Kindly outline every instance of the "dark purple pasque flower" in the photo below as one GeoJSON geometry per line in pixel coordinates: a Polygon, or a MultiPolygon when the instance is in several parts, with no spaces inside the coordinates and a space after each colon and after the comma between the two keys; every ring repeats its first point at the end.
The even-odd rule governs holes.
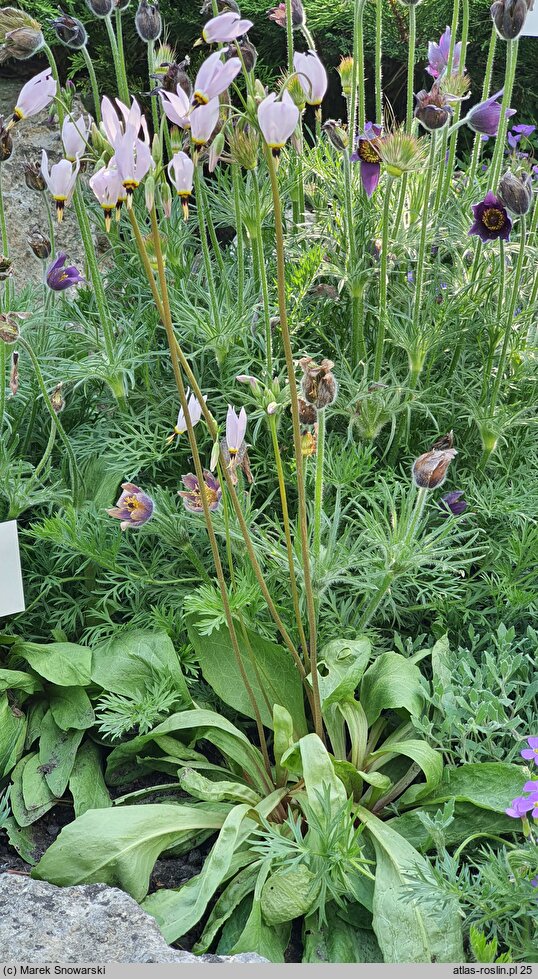
{"type": "Polygon", "coordinates": [[[65,253],[60,253],[56,259],[49,268],[46,275],[46,280],[48,287],[55,291],[62,291],[74,285],[85,281],[83,277],[75,266],[69,266],[65,267],[67,257],[65,253]]]}
{"type": "MultiPolygon", "coordinates": [[[[448,25],[441,36],[438,44],[434,42],[429,42],[428,47],[428,57],[429,63],[426,68],[426,72],[436,79],[447,69],[451,38],[451,30],[448,25]]],[[[457,42],[454,47],[452,63],[452,72],[458,70],[460,61],[461,51],[461,42],[457,42]]]]}
{"type": "Polygon", "coordinates": [[[441,90],[438,83],[436,81],[429,92],[424,89],[417,93],[415,97],[417,103],[414,114],[424,128],[430,132],[444,127],[448,122],[453,112],[446,95],[441,90]]]}
{"type": "Polygon", "coordinates": [[[501,200],[489,190],[482,202],[472,205],[475,220],[469,231],[469,235],[478,235],[483,242],[499,239],[509,240],[512,222],[501,200]]]}
{"type": "Polygon", "coordinates": [[[524,749],[520,752],[522,757],[527,760],[533,761],[538,765],[538,736],[532,736],[527,739],[527,743],[529,747],[524,749]]]}
{"type": "Polygon", "coordinates": [[[112,517],[121,520],[120,526],[122,531],[130,527],[140,527],[151,518],[154,508],[153,500],[137,486],[129,482],[124,482],[122,486],[122,492],[115,507],[108,509],[107,513],[112,517]]]}
{"type": "MultiPolygon", "coordinates": [[[[502,105],[497,99],[502,98],[504,90],[501,90],[483,102],[479,103],[470,110],[465,118],[465,122],[474,132],[493,137],[497,135],[501,114],[502,105]]],[[[515,114],[516,110],[509,107],[506,111],[506,119],[515,114]]]]}
{"type": "Polygon", "coordinates": [[[185,508],[190,512],[199,514],[203,512],[202,493],[204,493],[210,511],[216,511],[219,505],[222,495],[222,491],[218,480],[209,471],[204,470],[203,474],[204,478],[203,488],[200,488],[198,479],[194,474],[190,473],[182,477],[182,481],[187,490],[179,491],[179,494],[182,498],[185,508]]]}
{"type": "Polygon", "coordinates": [[[383,127],[377,124],[366,122],[363,135],[359,136],[356,149],[351,157],[351,162],[359,162],[362,183],[367,196],[371,197],[379,182],[380,174],[381,157],[378,151],[378,147],[383,127]]]}
{"type": "Polygon", "coordinates": [[[513,127],[507,132],[507,142],[512,149],[516,149],[522,138],[528,139],[536,129],[536,126],[525,124],[520,124],[513,127]]]}
{"type": "Polygon", "coordinates": [[[467,507],[467,502],[463,499],[462,499],[464,491],[459,490],[455,490],[447,493],[442,496],[439,502],[441,507],[444,512],[443,516],[447,517],[451,514],[457,516],[464,512],[467,507]]]}

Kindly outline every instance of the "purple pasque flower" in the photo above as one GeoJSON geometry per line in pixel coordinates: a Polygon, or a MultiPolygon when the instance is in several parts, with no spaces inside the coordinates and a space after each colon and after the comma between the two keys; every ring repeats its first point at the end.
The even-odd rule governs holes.
{"type": "Polygon", "coordinates": [[[530,736],[527,740],[528,748],[523,749],[520,753],[523,758],[527,760],[534,761],[538,765],[538,736],[530,736]]]}
{"type": "Polygon", "coordinates": [[[62,291],[72,286],[85,281],[83,277],[75,266],[65,266],[67,259],[66,253],[61,252],[51,265],[46,274],[46,281],[49,288],[55,291],[62,291]]]}
{"type": "Polygon", "coordinates": [[[159,89],[158,93],[162,102],[164,112],[170,122],[184,129],[189,128],[190,124],[189,113],[190,105],[189,100],[186,94],[178,83],[175,93],[159,89]]]}
{"type": "Polygon", "coordinates": [[[29,80],[21,89],[13,113],[12,121],[9,125],[36,114],[49,105],[55,97],[57,89],[57,84],[52,75],[52,71],[49,67],[29,80]]]}
{"type": "MultiPolygon", "coordinates": [[[[428,57],[429,63],[425,71],[435,79],[440,77],[445,71],[447,67],[451,40],[451,30],[448,25],[440,38],[438,44],[434,42],[429,42],[428,47],[428,57]]],[[[458,71],[461,54],[461,42],[457,42],[454,46],[452,64],[452,72],[458,71]]]]}
{"type": "Polygon", "coordinates": [[[492,191],[488,191],[483,201],[472,205],[475,220],[468,233],[470,235],[478,235],[483,243],[498,239],[509,240],[512,222],[505,207],[501,201],[492,191]]]}
{"type": "Polygon", "coordinates": [[[122,492],[114,508],[107,509],[107,513],[113,518],[121,520],[120,526],[122,531],[130,527],[140,527],[150,519],[154,510],[154,501],[137,486],[128,481],[122,484],[122,492]]]}
{"type": "Polygon", "coordinates": [[[253,25],[252,21],[246,19],[242,19],[239,13],[235,11],[226,11],[209,20],[205,25],[202,32],[202,37],[205,42],[210,44],[215,43],[224,43],[233,41],[248,32],[253,25]]]}
{"type": "Polygon", "coordinates": [[[190,122],[191,138],[193,143],[198,146],[203,146],[208,143],[219,121],[220,109],[219,97],[215,97],[205,104],[202,104],[193,109],[190,115],[190,122]]]}
{"type": "Polygon", "coordinates": [[[382,126],[371,122],[366,122],[363,134],[359,136],[356,148],[351,157],[351,162],[359,162],[361,181],[368,198],[372,196],[379,182],[381,165],[381,157],[378,151],[379,142],[381,137],[382,126]]]}
{"type": "Polygon", "coordinates": [[[222,496],[222,492],[219,481],[207,470],[203,470],[204,483],[201,489],[197,476],[191,473],[182,476],[182,481],[187,490],[177,492],[182,498],[185,508],[190,512],[199,514],[203,512],[202,492],[203,493],[209,510],[213,511],[217,510],[222,496]]]}
{"type": "MultiPolygon", "coordinates": [[[[488,99],[474,106],[467,114],[464,121],[474,132],[485,135],[489,137],[493,137],[497,135],[501,114],[502,105],[497,99],[502,98],[504,90],[500,90],[488,99]]],[[[513,116],[517,110],[510,108],[506,109],[506,118],[513,116]]]]}
{"type": "Polygon", "coordinates": [[[241,408],[238,415],[233,407],[229,404],[226,421],[226,442],[229,453],[232,458],[237,455],[244,441],[247,425],[247,415],[244,407],[241,408]]]}
{"type": "Polygon", "coordinates": [[[467,507],[467,502],[463,499],[462,499],[464,491],[460,490],[455,490],[447,493],[442,496],[439,502],[440,506],[444,512],[443,516],[447,517],[451,514],[457,516],[464,512],[467,507]]]}
{"type": "Polygon", "coordinates": [[[57,219],[60,223],[63,219],[64,209],[71,199],[80,167],[78,158],[75,165],[66,159],[61,160],[50,168],[46,151],[42,149],[41,174],[56,204],[57,219]]]}
{"type": "MultiPolygon", "coordinates": [[[[188,415],[193,428],[200,420],[202,413],[202,407],[196,396],[188,388],[186,394],[188,399],[187,406],[188,415]]],[[[187,430],[187,426],[185,414],[182,407],[180,408],[173,434],[167,438],[167,444],[172,444],[176,437],[184,434],[187,430]]],[[[204,403],[208,399],[204,396],[204,403]]]]}
{"type": "Polygon", "coordinates": [[[295,52],[293,62],[294,68],[308,104],[316,107],[320,105],[327,91],[328,83],[326,70],[315,51],[310,50],[307,52],[295,52]]]}
{"type": "Polygon", "coordinates": [[[224,92],[241,71],[241,62],[239,58],[233,57],[224,62],[222,60],[222,48],[210,55],[202,64],[196,77],[194,89],[194,101],[200,105],[204,105],[224,92]]]}
{"type": "Polygon", "coordinates": [[[278,154],[296,128],[300,115],[299,111],[288,91],[284,90],[281,99],[277,100],[276,93],[271,93],[258,105],[258,120],[264,139],[274,154],[278,154]]]}
{"type": "Polygon", "coordinates": [[[527,139],[532,135],[536,128],[534,125],[522,124],[511,127],[513,128],[507,132],[507,142],[512,149],[516,149],[522,138],[527,139]]]}

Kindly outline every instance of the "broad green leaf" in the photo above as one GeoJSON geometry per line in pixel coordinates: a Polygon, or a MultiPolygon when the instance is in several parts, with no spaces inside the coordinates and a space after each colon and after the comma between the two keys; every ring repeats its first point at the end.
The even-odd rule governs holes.
{"type": "MultiPolygon", "coordinates": [[[[480,833],[486,836],[491,835],[513,834],[514,830],[514,820],[503,813],[477,807],[469,803],[456,803],[453,821],[444,832],[446,847],[458,845],[473,834],[480,833]]],[[[433,850],[436,846],[427,829],[419,819],[416,811],[412,811],[390,820],[386,824],[404,837],[415,847],[425,852],[433,850]]],[[[421,803],[420,810],[434,816],[442,804],[435,804],[431,806],[421,803]]]]}
{"type": "Polygon", "coordinates": [[[316,914],[305,918],[303,929],[303,963],[317,964],[328,963],[354,963],[383,962],[383,958],[373,930],[354,926],[340,918],[333,907],[329,906],[327,910],[327,922],[323,926],[319,926],[316,914]]]}
{"type": "Polygon", "coordinates": [[[177,891],[163,889],[147,897],[143,904],[144,910],[155,917],[166,940],[170,943],[177,940],[194,926],[204,914],[209,902],[222,882],[227,872],[236,847],[241,838],[240,832],[244,821],[252,808],[247,804],[241,804],[234,807],[225,819],[224,823],[200,874],[188,881],[177,891]]]}
{"type": "Polygon", "coordinates": [[[263,918],[259,899],[254,898],[251,911],[240,937],[232,948],[229,954],[235,955],[244,952],[254,952],[274,963],[285,963],[284,954],[289,943],[291,931],[291,924],[285,923],[274,926],[267,925],[263,918]]]}
{"type": "Polygon", "coordinates": [[[91,809],[103,809],[112,805],[108,791],[105,784],[101,766],[101,754],[97,745],[87,739],[79,748],[69,779],[69,789],[73,797],[75,816],[79,817],[91,809]]]}
{"type": "Polygon", "coordinates": [[[452,798],[457,801],[473,803],[475,806],[503,813],[513,799],[520,794],[524,779],[521,766],[503,762],[468,763],[455,768],[445,767],[441,781],[435,790],[422,799],[423,804],[428,806],[444,802],[452,798]]]}
{"type": "Polygon", "coordinates": [[[71,687],[57,687],[50,696],[50,710],[56,724],[64,731],[71,729],[85,730],[91,727],[95,722],[95,714],[89,698],[85,690],[79,686],[71,687]]]}
{"type": "Polygon", "coordinates": [[[37,752],[24,757],[19,761],[12,774],[12,786],[10,796],[10,802],[13,815],[19,825],[25,827],[35,822],[56,804],[57,800],[50,791],[45,781],[42,773],[38,772],[39,760],[37,752]],[[25,792],[32,808],[27,807],[25,799],[25,792]],[[23,780],[27,767],[28,772],[23,784],[23,780]]]}
{"type": "Polygon", "coordinates": [[[413,785],[399,798],[399,804],[411,805],[427,796],[439,786],[443,772],[443,763],[441,753],[433,749],[423,740],[408,739],[407,740],[391,742],[374,751],[369,757],[370,760],[382,759],[386,755],[388,760],[397,755],[403,755],[409,758],[419,766],[426,777],[426,781],[417,785],[413,785]]]}
{"type": "Polygon", "coordinates": [[[310,912],[320,891],[321,881],[303,864],[289,867],[282,867],[269,875],[261,891],[260,905],[264,921],[269,925],[278,925],[292,920],[310,912]]]}
{"type": "Polygon", "coordinates": [[[225,889],[215,903],[212,908],[200,938],[193,948],[194,954],[203,954],[208,951],[216,936],[220,930],[246,896],[254,890],[256,880],[259,870],[259,861],[253,865],[247,866],[238,872],[225,889]]]}
{"type": "Polygon", "coordinates": [[[319,793],[323,794],[324,786],[329,789],[331,802],[334,812],[345,806],[347,799],[346,791],[342,782],[336,775],[332,761],[326,749],[317,734],[310,734],[299,740],[299,747],[302,763],[302,772],[309,801],[313,809],[321,812],[322,808],[319,793]]]}
{"type": "Polygon", "coordinates": [[[58,797],[62,796],[66,789],[73,767],[78,748],[84,735],[84,731],[62,731],[55,722],[51,712],[48,712],[43,719],[39,747],[39,764],[43,771],[45,779],[52,793],[58,797]]]}
{"type": "Polygon", "coordinates": [[[32,877],[62,886],[90,883],[103,883],[119,887],[140,902],[147,893],[151,872],[160,853],[172,845],[183,832],[205,828],[218,830],[225,819],[221,814],[194,807],[162,804],[145,805],[89,810],[62,829],[59,836],[46,852],[32,872],[32,877]]]}
{"type": "Polygon", "coordinates": [[[92,649],[92,665],[91,670],[92,680],[108,692],[137,696],[142,694],[155,677],[169,676],[184,705],[191,705],[192,701],[172,641],[165,632],[156,631],[135,630],[129,633],[122,632],[116,637],[92,649]]]}
{"type": "Polygon", "coordinates": [[[273,751],[275,762],[277,777],[277,784],[281,785],[284,784],[287,778],[287,771],[281,765],[281,761],[283,754],[294,744],[293,721],[288,711],[280,705],[275,704],[273,708],[273,728],[274,732],[273,743],[273,751]]]}
{"type": "Polygon", "coordinates": [[[371,654],[371,643],[365,636],[357,640],[336,639],[332,641],[321,650],[319,656],[319,665],[325,667],[324,676],[320,670],[318,680],[323,711],[332,704],[353,698],[359,683],[368,664],[371,654]]]}
{"type": "Polygon", "coordinates": [[[48,700],[43,699],[33,703],[28,707],[27,714],[27,727],[25,741],[25,749],[29,750],[40,734],[43,719],[49,708],[48,700]]]}
{"type": "MultiPolygon", "coordinates": [[[[239,630],[237,634],[243,665],[264,725],[272,729],[273,723],[272,711],[275,703],[287,709],[293,720],[295,736],[299,737],[307,732],[302,683],[290,653],[283,647],[246,630],[248,644],[239,630]],[[271,705],[269,710],[265,697],[271,705]]],[[[188,633],[195,650],[205,680],[225,703],[250,718],[256,718],[238,666],[227,627],[223,626],[212,632],[210,636],[200,634],[191,618],[188,623],[188,633]]]]}
{"type": "Polygon", "coordinates": [[[436,902],[434,897],[428,904],[419,904],[411,899],[407,891],[410,879],[417,876],[417,871],[432,879],[430,864],[404,838],[366,809],[358,806],[357,814],[364,823],[373,840],[377,857],[373,906],[373,928],[385,962],[392,963],[413,962],[458,962],[463,960],[463,944],[458,902],[441,894],[436,902]]]}
{"type": "Polygon", "coordinates": [[[26,716],[22,711],[11,706],[6,693],[1,693],[0,698],[0,779],[9,774],[20,758],[24,750],[26,731],[26,716]]]}
{"type": "Polygon", "coordinates": [[[91,653],[89,648],[68,642],[64,643],[39,644],[30,642],[20,642],[14,648],[16,653],[27,661],[35,672],[54,684],[65,687],[89,684],[91,679],[91,653]]]}
{"type": "Polygon", "coordinates": [[[360,699],[370,726],[378,718],[383,710],[390,708],[404,708],[413,716],[420,716],[424,706],[424,695],[421,683],[421,674],[419,668],[401,655],[393,652],[387,652],[379,655],[363,676],[360,692],[360,699]]]}
{"type": "MultiPolygon", "coordinates": [[[[173,714],[146,735],[137,737],[113,750],[107,761],[106,780],[108,784],[123,784],[125,780],[125,768],[131,774],[133,765],[145,745],[166,735],[183,735],[194,741],[205,739],[210,741],[221,751],[225,758],[231,758],[247,776],[253,788],[265,791],[268,784],[261,752],[249,742],[245,735],[229,721],[217,713],[209,710],[195,709],[173,714]]],[[[177,744],[178,750],[186,753],[188,749],[177,739],[170,738],[170,741],[177,744]]],[[[195,767],[191,762],[188,767],[195,767]]],[[[170,747],[166,751],[170,755],[170,747]]]]}
{"type": "Polygon", "coordinates": [[[449,660],[450,650],[448,636],[446,635],[436,642],[431,652],[432,671],[434,684],[439,683],[443,689],[447,691],[451,689],[452,683],[452,673],[449,660]]]}
{"type": "Polygon", "coordinates": [[[5,821],[3,825],[11,845],[26,863],[33,866],[39,858],[42,851],[42,846],[38,835],[32,825],[24,826],[19,826],[13,816],[9,816],[5,821]]]}
{"type": "Polygon", "coordinates": [[[38,677],[28,673],[18,670],[0,669],[0,693],[9,689],[13,690],[18,689],[30,694],[37,692],[42,690],[42,685],[38,677]]]}
{"type": "Polygon", "coordinates": [[[246,803],[253,806],[261,801],[260,796],[248,787],[237,782],[225,781],[212,781],[193,769],[183,768],[179,773],[179,783],[182,789],[193,797],[206,801],[230,801],[246,803]]]}

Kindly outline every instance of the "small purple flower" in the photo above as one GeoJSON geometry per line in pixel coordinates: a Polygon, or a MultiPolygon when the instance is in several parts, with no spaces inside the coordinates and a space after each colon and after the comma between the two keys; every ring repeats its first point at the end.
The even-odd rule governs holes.
{"type": "Polygon", "coordinates": [[[377,149],[382,130],[382,126],[367,121],[363,135],[358,140],[356,149],[351,157],[351,162],[360,162],[360,172],[362,184],[367,195],[370,199],[378,184],[380,176],[381,157],[377,149]]]}
{"type": "Polygon", "coordinates": [[[447,493],[442,496],[439,503],[443,511],[443,516],[447,517],[451,514],[457,516],[464,512],[467,507],[467,502],[463,499],[462,499],[464,491],[459,490],[455,490],[447,493]]]}
{"type": "Polygon", "coordinates": [[[531,886],[537,888],[538,886],[538,876],[536,877],[534,877],[530,882],[531,886]]]}
{"type": "Polygon", "coordinates": [[[517,146],[522,138],[529,138],[535,130],[536,126],[525,124],[520,124],[513,127],[507,134],[507,139],[509,146],[514,150],[517,146]]]}
{"type": "Polygon", "coordinates": [[[108,509],[107,513],[112,517],[122,521],[120,525],[122,532],[129,527],[140,527],[151,518],[154,508],[153,500],[138,487],[134,484],[127,482],[122,484],[122,492],[115,507],[108,509]]]}
{"type": "MultiPolygon", "coordinates": [[[[488,99],[476,105],[470,110],[465,118],[465,122],[474,132],[493,137],[497,135],[501,114],[502,104],[496,100],[503,97],[503,90],[500,90],[488,99]]],[[[515,114],[516,110],[511,108],[506,109],[506,119],[515,114]]]]}
{"type": "Polygon", "coordinates": [[[60,253],[56,259],[49,268],[46,275],[46,281],[49,288],[55,291],[62,291],[74,285],[85,281],[83,277],[75,266],[70,266],[64,267],[67,260],[66,253],[60,253]]]}
{"type": "MultiPolygon", "coordinates": [[[[426,68],[426,72],[436,79],[445,72],[448,62],[451,38],[451,30],[449,25],[441,36],[438,44],[434,42],[429,42],[428,47],[428,56],[429,64],[426,68]]],[[[452,72],[458,70],[460,61],[461,51],[461,42],[457,42],[454,47],[452,65],[452,72]]]]}
{"type": "Polygon", "coordinates": [[[524,759],[534,761],[538,765],[538,736],[530,736],[527,740],[529,747],[520,751],[521,755],[524,759]]]}
{"type": "Polygon", "coordinates": [[[504,812],[509,816],[518,819],[526,819],[529,812],[533,809],[533,817],[538,815],[538,808],[534,808],[538,805],[538,800],[534,800],[531,798],[525,798],[521,796],[512,800],[511,805],[504,812]]]}
{"type": "Polygon", "coordinates": [[[512,223],[502,202],[489,190],[482,202],[472,205],[475,220],[468,233],[470,235],[478,235],[483,243],[498,239],[509,240],[512,223]]]}
{"type": "Polygon", "coordinates": [[[529,793],[531,798],[538,801],[538,780],[530,780],[525,783],[523,787],[523,791],[529,793]]]}
{"type": "Polygon", "coordinates": [[[207,469],[203,471],[204,480],[203,486],[201,489],[197,476],[191,473],[182,476],[182,481],[187,490],[179,491],[185,507],[189,512],[199,514],[203,513],[202,493],[204,494],[209,510],[214,511],[218,509],[222,495],[222,491],[219,482],[207,469]]]}
{"type": "Polygon", "coordinates": [[[407,280],[410,284],[414,283],[414,274],[413,270],[409,270],[407,273],[407,280]]]}
{"type": "Polygon", "coordinates": [[[237,455],[243,444],[247,425],[247,415],[243,406],[238,415],[231,405],[228,408],[226,423],[226,444],[231,458],[237,455]]]}

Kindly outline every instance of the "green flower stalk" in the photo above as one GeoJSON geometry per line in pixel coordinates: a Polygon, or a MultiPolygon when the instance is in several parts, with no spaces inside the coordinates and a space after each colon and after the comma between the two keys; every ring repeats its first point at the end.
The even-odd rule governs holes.
{"type": "Polygon", "coordinates": [[[497,373],[490,404],[490,414],[494,414],[503,378],[508,348],[513,326],[513,320],[520,288],[520,284],[526,245],[526,217],[523,213],[520,218],[520,239],[517,263],[514,273],[511,294],[506,313],[504,338],[497,368],[497,373]]]}
{"type": "Polygon", "coordinates": [[[392,186],[394,178],[387,174],[384,191],[385,195],[384,202],[382,224],[382,240],[380,262],[379,312],[378,317],[378,326],[376,342],[373,378],[375,382],[379,381],[382,366],[387,312],[387,277],[388,247],[390,220],[390,206],[392,186]]]}
{"type": "MultiPolygon", "coordinates": [[[[497,32],[493,24],[488,50],[488,54],[483,83],[482,94],[480,101],[485,101],[489,96],[497,39],[497,32]]],[[[483,142],[479,133],[476,133],[474,141],[471,162],[468,177],[469,185],[472,186],[474,182],[483,142]]]]}
{"type": "Polygon", "coordinates": [[[491,188],[495,188],[499,180],[504,156],[505,142],[508,124],[507,113],[510,107],[517,65],[519,38],[506,42],[506,61],[504,89],[498,129],[489,176],[489,181],[491,188]]]}
{"type": "MultiPolygon", "coordinates": [[[[459,73],[462,77],[464,71],[469,28],[469,0],[462,0],[462,24],[461,47],[459,66],[459,73]]],[[[445,199],[448,193],[454,169],[458,135],[457,129],[450,136],[449,153],[442,198],[445,199]]],[[[459,120],[461,109],[461,103],[457,102],[454,109],[453,122],[455,125],[459,120]]],[[[452,58],[449,56],[449,61],[447,70],[450,74],[452,63],[454,38],[451,38],[452,58]]]]}
{"type": "Polygon", "coordinates": [[[353,57],[351,91],[349,102],[349,113],[348,126],[350,155],[353,151],[357,129],[357,103],[358,105],[358,129],[360,133],[363,129],[365,124],[364,58],[363,19],[365,0],[355,0],[354,7],[353,40],[353,57]]]}
{"type": "Polygon", "coordinates": [[[376,120],[382,121],[383,115],[382,69],[382,52],[383,0],[376,0],[376,23],[375,46],[375,90],[376,120]]]}

